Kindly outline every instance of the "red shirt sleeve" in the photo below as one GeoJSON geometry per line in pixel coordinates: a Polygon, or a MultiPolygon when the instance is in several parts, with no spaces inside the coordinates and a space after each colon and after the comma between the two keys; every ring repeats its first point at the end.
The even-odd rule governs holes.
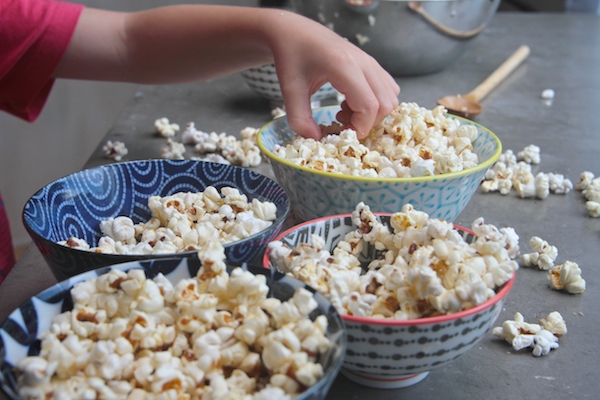
{"type": "Polygon", "coordinates": [[[66,51],[84,5],[50,0],[1,0],[0,5],[0,109],[31,122],[39,116],[54,84],[52,74],[66,51]]]}

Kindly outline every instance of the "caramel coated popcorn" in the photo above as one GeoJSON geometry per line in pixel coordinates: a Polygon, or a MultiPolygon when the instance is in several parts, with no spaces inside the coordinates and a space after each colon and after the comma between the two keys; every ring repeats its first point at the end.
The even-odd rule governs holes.
{"type": "Polygon", "coordinates": [[[196,276],[173,283],[160,274],[153,279],[147,279],[143,270],[133,269],[127,272],[116,270],[77,284],[71,289],[73,309],[57,315],[48,330],[40,335],[41,344],[40,355],[24,357],[17,365],[19,393],[26,400],[41,399],[171,399],[175,400],[260,399],[288,400],[295,397],[316,383],[325,373],[317,358],[332,345],[326,336],[327,318],[322,314],[313,321],[308,316],[318,306],[311,292],[299,287],[287,302],[267,297],[269,290],[265,277],[237,268],[227,274],[222,245],[214,243],[199,253],[202,265],[196,276]]]}
{"type": "Polygon", "coordinates": [[[479,305],[494,297],[497,289],[509,280],[518,268],[518,263],[514,259],[519,253],[518,237],[512,228],[497,228],[484,222],[482,217],[473,222],[472,228],[477,238],[469,245],[451,223],[433,218],[407,204],[390,218],[390,226],[380,223],[367,205],[360,202],[352,214],[355,230],[351,231],[331,250],[324,248],[325,240],[317,235],[312,235],[309,243],[303,243],[293,248],[288,247],[282,242],[276,241],[269,244],[271,261],[279,269],[307,283],[328,297],[341,313],[355,316],[398,319],[410,319],[453,313],[479,305]],[[373,246],[380,252],[380,256],[368,261],[366,268],[362,269],[360,255],[367,243],[373,246]]]}

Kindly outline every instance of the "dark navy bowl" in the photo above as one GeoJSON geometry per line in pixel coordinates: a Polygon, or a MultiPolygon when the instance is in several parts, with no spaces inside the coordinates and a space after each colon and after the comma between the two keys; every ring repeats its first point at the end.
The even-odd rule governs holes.
{"type": "MultiPolygon", "coordinates": [[[[43,291],[25,302],[17,309],[13,311],[0,327],[0,386],[9,397],[14,400],[21,399],[18,395],[17,380],[14,368],[17,362],[26,356],[38,355],[40,350],[39,334],[49,329],[52,319],[60,313],[71,310],[73,306],[70,291],[75,284],[104,274],[113,269],[125,271],[135,268],[145,269],[147,278],[152,278],[161,272],[173,283],[195,276],[201,264],[197,257],[192,258],[166,258],[125,263],[101,268],[83,273],[59,283],[43,291]]],[[[267,297],[273,297],[285,301],[292,297],[297,288],[305,288],[313,293],[319,307],[310,314],[312,321],[320,315],[326,315],[328,322],[327,337],[332,343],[331,348],[320,356],[319,362],[323,365],[324,376],[313,386],[298,396],[295,400],[324,400],[342,365],[343,356],[346,351],[346,335],[343,321],[333,305],[322,295],[302,282],[290,276],[262,267],[244,264],[239,265],[256,275],[261,274],[266,276],[270,291],[267,297]]],[[[236,266],[228,265],[229,273],[236,266]]]]}
{"type": "Polygon", "coordinates": [[[263,175],[246,168],[216,163],[188,160],[172,160],[159,159],[110,164],[81,171],[61,178],[47,185],[32,196],[24,206],[22,217],[25,227],[56,278],[60,281],[92,269],[123,262],[172,257],[196,257],[196,251],[191,251],[161,255],[133,255],[105,254],[73,249],[56,243],[74,236],[85,240],[94,247],[102,235],[99,223],[111,217],[124,216],[131,217],[135,223],[147,221],[152,214],[147,205],[148,198],[153,195],[165,196],[180,192],[199,192],[210,186],[220,189],[224,187],[235,187],[250,199],[273,202],[277,207],[277,218],[270,227],[248,238],[223,245],[229,263],[236,264],[260,259],[267,245],[279,232],[290,211],[290,204],[285,190],[274,181],[263,175]]]}

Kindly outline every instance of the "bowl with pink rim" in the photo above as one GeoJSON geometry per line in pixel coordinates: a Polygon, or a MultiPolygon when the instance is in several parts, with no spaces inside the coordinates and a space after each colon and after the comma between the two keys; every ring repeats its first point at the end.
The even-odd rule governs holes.
{"type": "MultiPolygon", "coordinates": [[[[376,388],[399,388],[414,385],[426,378],[431,370],[444,367],[465,354],[484,338],[501,311],[503,304],[513,285],[515,277],[514,270],[507,281],[494,289],[494,294],[486,301],[473,307],[448,314],[434,315],[419,318],[401,319],[352,315],[345,309],[338,309],[344,321],[347,333],[347,345],[341,373],[351,380],[363,385],[376,388]]],[[[300,224],[278,235],[275,240],[292,249],[305,245],[315,235],[323,239],[322,249],[332,251],[354,227],[352,214],[341,214],[314,219],[300,224]]],[[[361,264],[368,262],[380,256],[379,250],[370,245],[365,245],[360,254],[361,264]]],[[[281,263],[271,254],[276,251],[269,247],[263,258],[263,266],[282,270],[281,263]]],[[[469,245],[478,239],[472,230],[456,225],[451,226],[469,245]]],[[[376,217],[384,224],[390,224],[391,213],[376,212],[376,217]]]]}

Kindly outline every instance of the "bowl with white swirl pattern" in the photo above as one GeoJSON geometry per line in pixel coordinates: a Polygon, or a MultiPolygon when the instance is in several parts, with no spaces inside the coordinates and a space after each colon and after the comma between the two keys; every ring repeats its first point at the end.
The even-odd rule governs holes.
{"type": "MultiPolygon", "coordinates": [[[[162,286],[165,278],[174,286],[179,282],[196,277],[201,265],[197,258],[168,258],[129,262],[104,267],[77,275],[61,282],[33,296],[14,310],[0,326],[0,387],[11,400],[21,400],[19,378],[16,366],[24,357],[40,355],[42,345],[40,334],[49,330],[54,318],[73,309],[76,298],[70,290],[77,284],[87,282],[117,270],[125,272],[135,269],[143,270],[147,279],[153,279],[162,274],[162,286]]],[[[341,367],[346,344],[346,336],[342,319],[329,300],[300,281],[291,277],[262,267],[243,264],[236,266],[227,264],[227,269],[230,274],[237,266],[257,276],[263,276],[269,289],[267,297],[284,301],[289,300],[298,289],[308,289],[316,303],[316,308],[309,313],[307,318],[316,323],[317,318],[326,320],[324,334],[330,345],[313,355],[322,367],[323,375],[311,387],[302,387],[303,391],[293,398],[300,400],[324,400],[341,367]]],[[[108,373],[101,377],[95,376],[95,383],[88,385],[92,378],[84,379],[85,374],[79,371],[80,385],[89,388],[85,395],[68,397],[72,399],[95,398],[111,399],[126,398],[127,394],[118,395],[101,392],[99,388],[112,385],[113,390],[118,387],[126,391],[130,388],[127,384],[128,379],[122,376],[118,378],[108,373]]],[[[210,388],[210,378],[222,367],[227,374],[236,369],[226,363],[225,357],[212,365],[214,372],[202,374],[203,365],[190,349],[181,358],[185,360],[191,376],[202,381],[202,387],[210,388]]],[[[153,390],[157,388],[163,393],[147,393],[148,398],[199,398],[198,393],[189,389],[184,392],[184,384],[175,380],[169,385],[152,385],[153,390]]],[[[138,317],[130,317],[128,335],[143,321],[152,320],[149,311],[143,312],[144,307],[140,307],[132,313],[138,317]]],[[[64,356],[63,360],[74,360],[74,355],[90,343],[92,338],[79,338],[88,344],[77,346],[65,346],[59,351],[64,356]]],[[[163,343],[159,352],[178,354],[174,347],[181,347],[181,341],[188,333],[179,332],[176,341],[163,343]]],[[[247,373],[262,384],[267,382],[269,370],[258,369],[247,373]]],[[[232,316],[220,319],[234,326],[239,325],[243,311],[236,317],[222,308],[219,313],[232,316]]],[[[149,356],[158,350],[139,346],[136,356],[149,356]]],[[[126,362],[124,370],[128,370],[133,375],[134,360],[126,361],[128,356],[124,355],[121,360],[126,362]]],[[[156,323],[142,329],[156,332],[163,323],[156,323]]],[[[232,378],[227,380],[226,388],[244,381],[232,378]]],[[[148,373],[160,380],[161,368],[148,373]]],[[[128,297],[120,287],[115,289],[115,295],[122,294],[121,299],[128,297]]],[[[40,382],[38,395],[50,389],[40,382]]],[[[87,357],[79,355],[78,366],[83,368],[82,360],[87,357]]],[[[151,391],[150,382],[144,391],[151,391]]],[[[101,342],[112,344],[110,340],[106,339],[101,342]]],[[[122,320],[127,318],[118,317],[111,320],[122,320]]],[[[233,338],[228,341],[229,345],[234,342],[233,338]]],[[[257,351],[258,346],[253,346],[253,351],[257,351]]],[[[134,344],[135,339],[127,337],[134,344]]],[[[216,327],[220,322],[214,321],[216,327]]],[[[77,335],[73,333],[70,339],[77,335]]]]}
{"type": "MultiPolygon", "coordinates": [[[[373,211],[382,212],[398,212],[405,203],[411,203],[416,209],[428,213],[431,217],[454,221],[466,206],[479,187],[488,169],[496,162],[502,151],[501,142],[495,134],[484,126],[470,120],[448,115],[447,117],[477,128],[477,136],[473,143],[473,153],[477,154],[478,164],[460,171],[426,176],[400,177],[389,178],[379,177],[356,176],[314,169],[298,163],[298,159],[293,161],[276,153],[277,149],[293,141],[298,136],[289,126],[286,116],[274,119],[261,128],[257,137],[258,146],[271,163],[277,180],[285,189],[290,198],[293,213],[298,220],[304,221],[327,216],[352,212],[357,203],[363,202],[370,205],[373,211]]],[[[336,121],[336,115],[340,110],[340,106],[330,106],[313,109],[313,117],[318,124],[329,125],[336,121]]]]}
{"type": "Polygon", "coordinates": [[[158,253],[132,254],[125,251],[108,253],[83,250],[58,243],[73,238],[82,239],[93,248],[105,234],[99,226],[102,221],[123,216],[128,217],[136,224],[147,222],[153,216],[147,201],[152,196],[167,196],[179,193],[200,193],[210,186],[218,190],[226,187],[238,189],[250,202],[255,199],[261,202],[272,202],[276,207],[276,215],[270,226],[249,236],[223,244],[228,261],[234,264],[251,261],[262,254],[267,244],[280,230],[290,211],[289,199],[284,189],[275,181],[261,174],[246,168],[204,161],[156,159],[109,164],[80,171],[53,181],[32,195],[23,208],[22,218],[24,226],[58,281],[63,280],[88,270],[127,261],[137,261],[165,257],[185,257],[196,256],[197,250],[158,253]]]}

